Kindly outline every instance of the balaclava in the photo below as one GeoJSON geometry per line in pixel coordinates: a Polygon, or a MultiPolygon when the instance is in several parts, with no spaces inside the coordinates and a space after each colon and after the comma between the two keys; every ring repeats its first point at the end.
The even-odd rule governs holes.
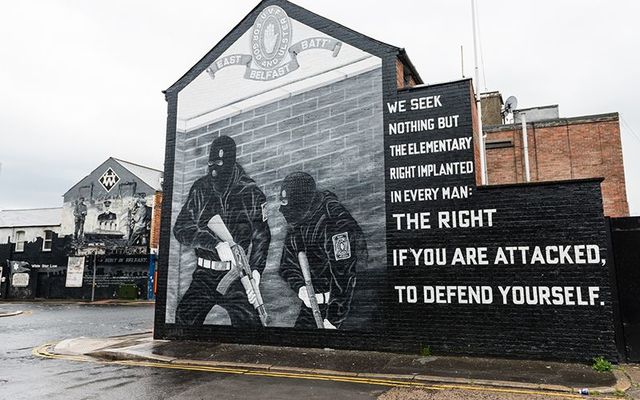
{"type": "Polygon", "coordinates": [[[281,202],[280,211],[283,215],[289,224],[294,226],[301,222],[302,219],[310,208],[313,199],[316,193],[316,184],[312,176],[304,172],[295,172],[288,175],[283,181],[280,193],[280,200],[281,202]]]}
{"type": "Polygon", "coordinates": [[[210,149],[208,165],[208,172],[212,178],[214,186],[218,191],[222,191],[226,190],[231,182],[236,160],[236,143],[230,136],[221,136],[213,140],[210,149]]]}

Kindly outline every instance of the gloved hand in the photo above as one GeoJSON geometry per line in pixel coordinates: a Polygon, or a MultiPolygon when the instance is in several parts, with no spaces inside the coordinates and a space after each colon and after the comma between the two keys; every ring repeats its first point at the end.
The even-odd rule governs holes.
{"type": "MultiPolygon", "coordinates": [[[[298,296],[304,303],[307,308],[311,308],[309,297],[306,286],[304,286],[299,289],[298,296]]],[[[319,304],[323,304],[324,300],[324,296],[321,294],[316,294],[316,299],[318,303],[319,304]]]]}
{"type": "Polygon", "coordinates": [[[303,302],[307,308],[311,308],[311,307],[307,290],[308,289],[304,286],[300,288],[298,292],[298,296],[303,302]]]}
{"type": "Polygon", "coordinates": [[[231,262],[235,265],[235,259],[229,243],[227,242],[219,242],[215,247],[221,261],[226,261],[231,262]]]}
{"type": "Polygon", "coordinates": [[[324,328],[325,329],[337,329],[333,324],[326,319],[325,318],[323,322],[324,328]]]}
{"type": "MultiPolygon", "coordinates": [[[[257,305],[257,297],[255,292],[253,288],[249,288],[246,292],[247,292],[247,298],[250,304],[255,305],[253,306],[257,305]]],[[[252,273],[253,280],[255,281],[256,287],[259,287],[261,277],[260,273],[256,270],[253,270],[252,273]]]]}

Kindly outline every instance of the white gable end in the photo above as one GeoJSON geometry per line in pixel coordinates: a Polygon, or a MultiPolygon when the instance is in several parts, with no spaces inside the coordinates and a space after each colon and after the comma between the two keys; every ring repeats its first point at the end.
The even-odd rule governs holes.
{"type": "MultiPolygon", "coordinates": [[[[276,18],[267,18],[264,24],[258,15],[257,22],[248,30],[215,61],[179,93],[178,108],[178,131],[187,131],[264,104],[286,98],[299,92],[312,89],[379,67],[382,63],[379,58],[327,35],[292,18],[288,18],[287,23],[279,23],[276,18]],[[281,58],[276,56],[270,61],[275,66],[269,67],[268,53],[270,41],[268,35],[280,39],[281,58]]],[[[268,6],[263,11],[274,8],[285,12],[277,6],[268,6]]],[[[278,21],[285,21],[283,15],[278,21]]]]}

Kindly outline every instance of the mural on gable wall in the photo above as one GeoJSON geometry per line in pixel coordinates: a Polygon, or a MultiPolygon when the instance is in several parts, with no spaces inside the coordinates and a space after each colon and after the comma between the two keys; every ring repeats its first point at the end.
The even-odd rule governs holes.
{"type": "Polygon", "coordinates": [[[233,341],[246,343],[417,351],[425,343],[444,353],[495,355],[523,355],[586,360],[598,353],[616,359],[613,317],[614,305],[608,258],[607,229],[603,215],[599,180],[482,187],[477,185],[474,94],[471,79],[398,89],[398,62],[407,64],[400,49],[369,39],[283,0],[266,0],[185,76],[167,90],[168,120],[177,124],[167,129],[167,165],[170,182],[170,224],[162,224],[162,235],[170,245],[161,249],[156,337],[233,341]],[[303,328],[299,330],[264,329],[260,326],[303,328]]]}
{"type": "Polygon", "coordinates": [[[384,178],[382,140],[382,60],[290,18],[282,8],[271,4],[260,12],[251,27],[178,95],[176,163],[182,166],[174,176],[166,322],[190,325],[270,326],[333,329],[374,330],[377,314],[373,299],[378,294],[366,283],[383,275],[386,256],[384,226],[384,178]]]}
{"type": "Polygon", "coordinates": [[[116,162],[110,159],[86,178],[82,180],[64,195],[64,199],[62,223],[62,235],[73,235],[72,247],[76,249],[84,247],[92,243],[101,243],[109,247],[147,247],[149,239],[153,196],[154,191],[143,183],[137,177],[117,166],[116,162]]]}

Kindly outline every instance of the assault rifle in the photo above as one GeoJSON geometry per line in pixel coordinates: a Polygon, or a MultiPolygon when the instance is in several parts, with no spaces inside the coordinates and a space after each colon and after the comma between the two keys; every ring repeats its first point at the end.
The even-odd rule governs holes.
{"type": "Polygon", "coordinates": [[[257,311],[263,326],[268,326],[269,321],[269,317],[266,311],[259,287],[258,282],[254,279],[248,258],[243,248],[234,241],[233,237],[219,215],[216,215],[209,221],[208,226],[222,242],[216,246],[220,259],[231,263],[231,270],[223,278],[218,285],[217,290],[224,295],[233,281],[239,277],[244,288],[248,295],[252,290],[257,300],[252,304],[257,311]]]}
{"type": "Polygon", "coordinates": [[[314,319],[318,328],[323,329],[324,327],[323,319],[320,312],[314,288],[311,279],[310,267],[308,261],[306,254],[303,252],[299,252],[298,255],[299,262],[305,283],[309,300],[309,301],[314,319]]]}

